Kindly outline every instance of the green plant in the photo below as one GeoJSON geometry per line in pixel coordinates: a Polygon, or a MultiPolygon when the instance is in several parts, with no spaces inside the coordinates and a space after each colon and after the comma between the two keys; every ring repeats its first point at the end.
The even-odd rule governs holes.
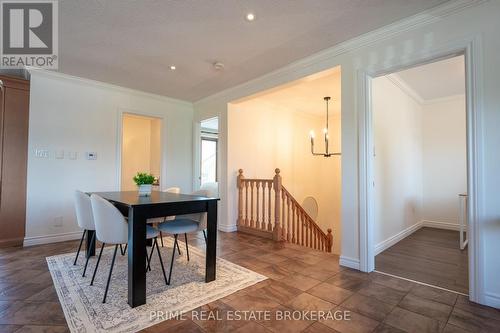
{"type": "Polygon", "coordinates": [[[152,174],[139,172],[133,178],[133,180],[138,186],[143,185],[150,185],[154,183],[155,179],[155,178],[152,174]]]}

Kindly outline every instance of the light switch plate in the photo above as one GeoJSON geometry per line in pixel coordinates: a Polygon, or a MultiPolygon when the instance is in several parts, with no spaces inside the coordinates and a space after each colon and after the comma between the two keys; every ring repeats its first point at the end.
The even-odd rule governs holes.
{"type": "Polygon", "coordinates": [[[89,160],[96,160],[97,158],[97,153],[95,152],[86,152],[86,159],[89,160]]]}
{"type": "Polygon", "coordinates": [[[40,149],[35,149],[35,157],[40,158],[49,158],[49,152],[48,150],[40,149]]]}

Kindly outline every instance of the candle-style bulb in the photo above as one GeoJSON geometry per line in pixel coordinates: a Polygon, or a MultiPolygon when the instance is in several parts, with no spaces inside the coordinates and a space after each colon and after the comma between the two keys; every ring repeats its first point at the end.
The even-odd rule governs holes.
{"type": "Polygon", "coordinates": [[[328,133],[328,129],[326,128],[324,128],[323,131],[324,134],[327,134],[328,133]]]}
{"type": "Polygon", "coordinates": [[[314,139],[315,135],[314,131],[312,129],[309,133],[310,138],[313,139],[314,139]]]}

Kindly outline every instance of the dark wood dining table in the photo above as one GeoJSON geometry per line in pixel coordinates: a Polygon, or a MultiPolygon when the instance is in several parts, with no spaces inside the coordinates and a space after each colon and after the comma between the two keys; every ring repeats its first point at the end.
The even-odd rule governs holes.
{"type": "MultiPolygon", "coordinates": [[[[140,197],[137,191],[121,191],[119,192],[91,192],[104,198],[114,204],[123,215],[128,217],[128,302],[131,307],[136,307],[146,303],[146,259],[144,255],[146,246],[146,221],[151,218],[207,212],[207,234],[205,282],[215,281],[216,276],[216,252],[217,230],[217,204],[218,198],[210,198],[201,196],[153,191],[149,197],[140,197]]],[[[91,242],[93,232],[87,232],[87,256],[95,256],[95,241],[91,242]]]]}

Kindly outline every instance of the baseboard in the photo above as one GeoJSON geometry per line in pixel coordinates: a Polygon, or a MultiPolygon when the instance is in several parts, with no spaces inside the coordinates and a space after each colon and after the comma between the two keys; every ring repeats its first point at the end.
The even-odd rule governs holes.
{"type": "Polygon", "coordinates": [[[418,222],[393,236],[379,243],[375,246],[375,255],[377,255],[392,246],[399,242],[403,239],[410,235],[422,227],[422,222],[418,222]]]}
{"type": "Polygon", "coordinates": [[[339,263],[342,266],[358,270],[360,269],[360,264],[359,259],[356,259],[343,256],[340,256],[339,263]]]}
{"type": "Polygon", "coordinates": [[[219,231],[228,232],[233,232],[237,231],[237,226],[235,225],[220,225],[222,224],[218,225],[218,229],[219,231]]]}
{"type": "Polygon", "coordinates": [[[81,238],[83,231],[77,231],[75,232],[71,232],[58,234],[41,236],[27,237],[24,238],[23,246],[27,247],[30,246],[46,244],[73,240],[81,238]]]}
{"type": "Polygon", "coordinates": [[[494,293],[489,293],[489,292],[484,295],[484,297],[485,305],[499,309],[500,309],[500,294],[494,293]]]}
{"type": "Polygon", "coordinates": [[[424,220],[422,222],[421,220],[422,227],[427,227],[441,229],[452,230],[459,231],[460,229],[460,225],[455,223],[443,222],[424,220]]]}

